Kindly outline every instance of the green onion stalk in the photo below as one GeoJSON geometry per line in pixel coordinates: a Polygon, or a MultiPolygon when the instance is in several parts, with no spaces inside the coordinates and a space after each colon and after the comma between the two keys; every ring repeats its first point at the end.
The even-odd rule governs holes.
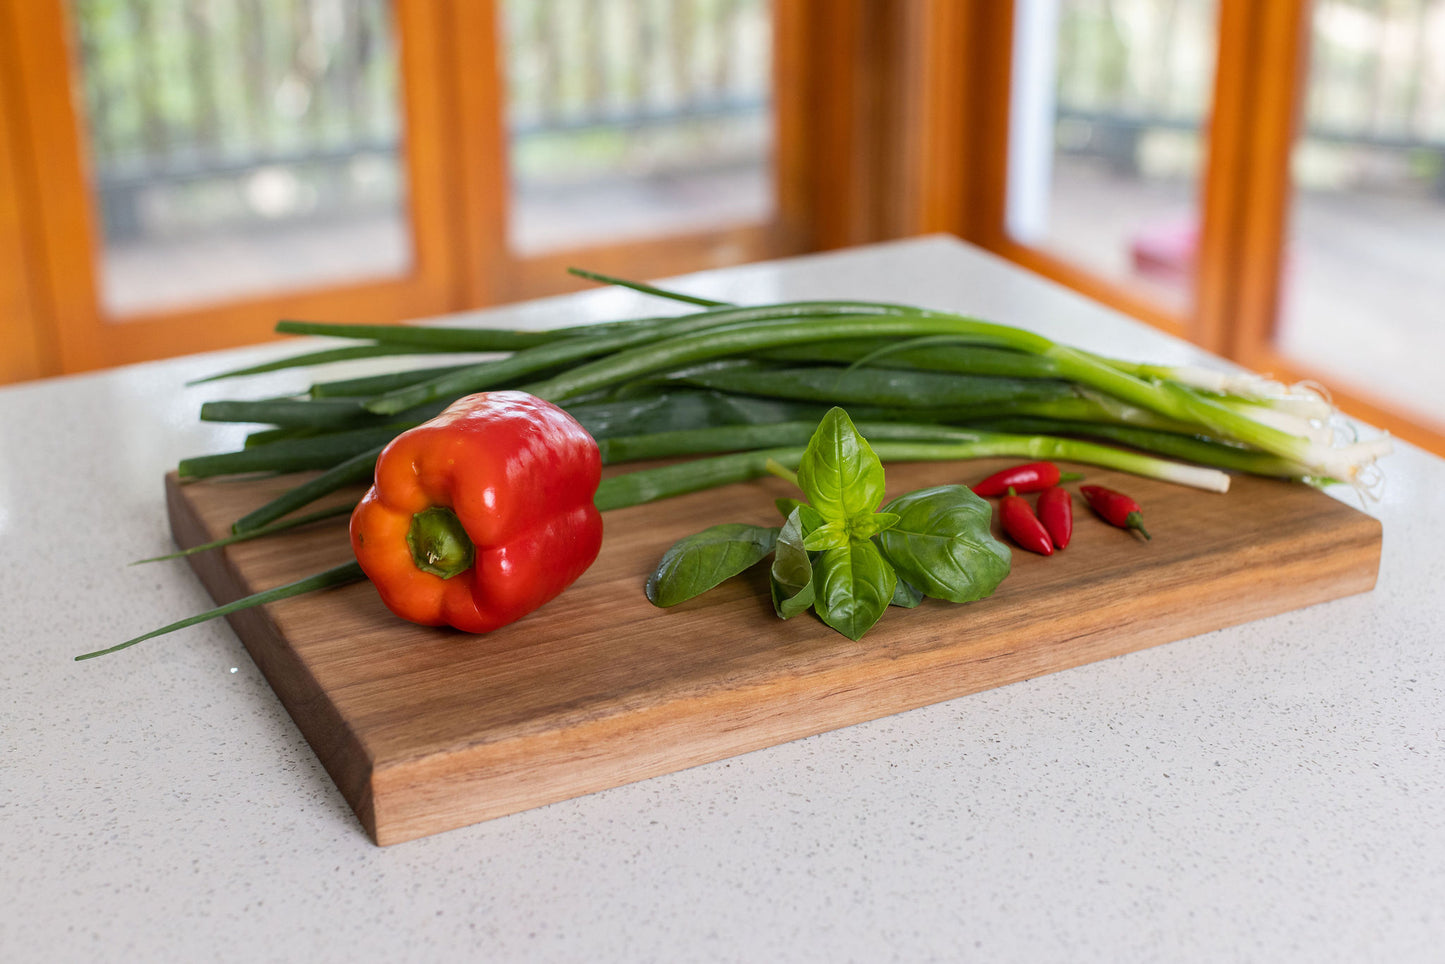
{"type": "MultiPolygon", "coordinates": [[[[342,381],[317,381],[302,397],[207,403],[202,418],[269,425],[253,435],[244,451],[184,460],[183,476],[328,468],[366,453],[394,434],[431,417],[457,397],[486,389],[520,388],[569,408],[603,442],[613,431],[588,423],[582,411],[592,405],[664,397],[682,387],[709,389],[716,397],[847,406],[856,416],[873,421],[931,421],[965,427],[1001,417],[1035,418],[1148,429],[1211,443],[1189,449],[1190,461],[1228,454],[1220,470],[1255,464],[1280,477],[1361,485],[1374,461],[1389,449],[1389,437],[1338,444],[1333,409],[1320,391],[1291,389],[1254,376],[1118,361],[1064,345],[1024,329],[906,305],[860,301],[815,301],[739,307],[679,294],[637,283],[584,274],[701,307],[691,313],[570,327],[548,332],[282,322],[281,331],[359,340],[367,351],[390,345],[404,352],[472,350],[491,353],[474,363],[342,381]],[[1240,450],[1261,458],[1239,459],[1240,450]]],[[[706,429],[740,420],[702,412],[693,422],[665,430],[706,429]]],[[[741,422],[794,421],[804,417],[796,407],[741,422]]],[[[1147,446],[1166,438],[1145,434],[1125,444],[1147,446]]],[[[298,356],[298,364],[311,365],[324,351],[298,356]]]]}
{"type": "MultiPolygon", "coordinates": [[[[449,356],[445,365],[411,367],[359,378],[319,379],[293,397],[208,401],[202,419],[255,425],[242,450],[185,458],[177,468],[183,478],[263,472],[314,472],[296,486],[233,524],[233,534],[194,552],[264,536],[346,511],[346,504],[301,516],[301,509],[367,481],[381,450],[395,435],[434,416],[458,397],[489,389],[521,389],[565,407],[596,439],[607,464],[662,458],[684,460],[611,476],[598,489],[596,504],[609,511],[763,475],[773,466],[793,467],[821,415],[835,404],[846,407],[883,461],[955,460],[988,457],[1046,458],[1098,465],[1213,491],[1226,491],[1231,473],[1246,472],[1320,485],[1341,481],[1367,493],[1379,478],[1375,462],[1390,449],[1390,438],[1351,439],[1324,391],[1313,385],[1286,386],[1251,374],[1137,363],[1103,357],[1020,328],[909,305],[830,299],[742,307],[579,270],[579,275],[687,304],[688,312],[539,331],[282,321],[281,333],[329,337],[343,344],[212,376],[203,381],[322,366],[358,358],[449,356]]],[[[354,562],[135,638],[91,657],[245,607],[364,579],[354,562]]]]}

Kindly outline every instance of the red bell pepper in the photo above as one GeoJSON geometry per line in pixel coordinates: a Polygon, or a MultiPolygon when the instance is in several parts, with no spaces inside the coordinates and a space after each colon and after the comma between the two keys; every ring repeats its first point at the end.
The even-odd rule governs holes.
{"type": "Polygon", "coordinates": [[[1000,503],[1000,518],[1004,530],[1021,548],[1043,555],[1053,555],[1054,548],[1051,538],[1027,501],[1010,487],[1000,503]]]}
{"type": "Polygon", "coordinates": [[[488,632],[526,615],[557,596],[593,563],[601,547],[602,519],[592,499],[600,481],[600,455],[595,441],[571,416],[553,404],[519,391],[496,391],[461,398],[434,419],[397,436],[378,457],[374,484],[352,513],[351,540],[356,559],[392,613],[418,624],[451,626],[473,633],[488,632]]]}

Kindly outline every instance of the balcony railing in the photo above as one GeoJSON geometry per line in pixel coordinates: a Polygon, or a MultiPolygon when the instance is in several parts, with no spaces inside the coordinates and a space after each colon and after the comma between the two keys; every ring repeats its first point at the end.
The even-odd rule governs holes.
{"type": "MultiPolygon", "coordinates": [[[[405,187],[397,152],[405,129],[399,113],[396,47],[387,0],[243,0],[222,4],[164,0],[73,0],[95,182],[109,241],[219,229],[283,218],[315,218],[394,208],[405,187]]],[[[605,0],[505,0],[509,118],[517,177],[546,177],[562,164],[588,164],[573,145],[564,150],[528,150],[565,134],[672,129],[712,117],[760,117],[765,109],[766,0],[677,0],[666,4],[605,0]]],[[[1435,165],[1437,188],[1445,195],[1445,78],[1431,66],[1445,60],[1440,44],[1445,0],[1335,0],[1315,24],[1326,33],[1312,70],[1319,79],[1306,112],[1309,137],[1320,141],[1373,146],[1435,165]]],[[[1101,153],[1123,167],[1137,164],[1139,137],[1152,130],[1199,126],[1207,110],[1207,91],[1181,88],[1169,64],[1200,57],[1198,32],[1173,28],[1179,11],[1204,0],[1154,0],[1150,20],[1161,26],[1151,37],[1131,37],[1115,3],[1066,3],[1059,46],[1058,117],[1077,134],[1060,148],[1101,153]]],[[[702,156],[673,155],[660,162],[687,165],[718,161],[715,145],[702,156]]]]}
{"type": "MultiPolygon", "coordinates": [[[[405,126],[399,112],[396,44],[387,0],[241,0],[223,5],[176,0],[73,0],[94,174],[107,240],[120,241],[285,217],[316,217],[394,207],[403,187],[397,156],[405,126]]],[[[663,5],[592,0],[506,0],[509,121],[514,148],[604,129],[621,133],[688,126],[703,119],[765,116],[768,95],[758,57],[766,58],[766,0],[691,0],[663,5]]],[[[575,165],[576,151],[524,153],[519,177],[536,168],[545,177],[558,154],[575,165]]]]}
{"type": "MultiPolygon", "coordinates": [[[[1209,91],[1199,83],[1213,72],[1177,68],[1200,63],[1204,42],[1195,26],[1212,15],[1215,0],[1063,0],[1058,55],[1057,115],[1068,136],[1061,137],[1061,151],[1098,154],[1123,173],[1137,173],[1141,138],[1153,131],[1199,130],[1207,118],[1209,91]]],[[[1436,193],[1445,198],[1445,76],[1437,68],[1445,59],[1445,0],[1320,0],[1314,11],[1310,94],[1304,109],[1304,140],[1315,145],[1363,148],[1394,155],[1400,163],[1430,168],[1436,193]]]]}

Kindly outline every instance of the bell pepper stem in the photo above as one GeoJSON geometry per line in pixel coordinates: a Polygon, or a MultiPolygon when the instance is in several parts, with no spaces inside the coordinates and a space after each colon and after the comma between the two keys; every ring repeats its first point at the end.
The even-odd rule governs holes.
{"type": "Polygon", "coordinates": [[[406,540],[417,568],[445,579],[449,579],[471,568],[475,559],[474,544],[454,511],[444,506],[433,506],[413,515],[407,534],[406,540]]]}

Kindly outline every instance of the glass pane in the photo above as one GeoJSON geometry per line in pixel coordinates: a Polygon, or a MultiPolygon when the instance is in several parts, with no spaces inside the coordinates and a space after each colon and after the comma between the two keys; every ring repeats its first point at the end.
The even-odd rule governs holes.
{"type": "Polygon", "coordinates": [[[1192,296],[1199,218],[1199,182],[1207,148],[1204,121],[1210,105],[1217,45],[1216,0],[1018,0],[1015,5],[1015,47],[1011,115],[1007,229],[1014,239],[1052,253],[1108,279],[1143,289],[1170,307],[1186,310],[1192,296]]]}
{"type": "Polygon", "coordinates": [[[1285,353],[1319,371],[1328,384],[1357,388],[1445,430],[1445,380],[1438,375],[1445,349],[1445,107],[1445,4],[1434,0],[1316,0],[1313,13],[1311,58],[1303,132],[1293,155],[1294,193],[1278,342],[1285,353]]]}
{"type": "Polygon", "coordinates": [[[398,147],[401,129],[396,50],[387,0],[70,0],[78,40],[93,184],[103,232],[102,301],[113,316],[401,272],[410,264],[410,239],[402,210],[405,181],[398,147]]]}
{"type": "Polygon", "coordinates": [[[765,221],[772,211],[771,6],[768,0],[504,0],[512,189],[509,229],[512,249],[525,253],[765,221]]]}

